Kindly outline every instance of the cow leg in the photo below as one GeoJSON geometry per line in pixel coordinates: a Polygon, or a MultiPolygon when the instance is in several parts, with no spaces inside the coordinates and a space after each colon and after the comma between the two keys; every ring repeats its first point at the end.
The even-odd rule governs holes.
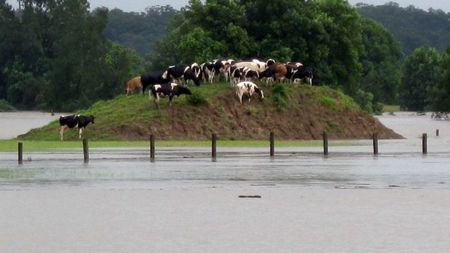
{"type": "Polygon", "coordinates": [[[83,128],[78,128],[79,135],[79,139],[81,139],[83,130],[83,128]]]}
{"type": "Polygon", "coordinates": [[[66,126],[61,126],[60,129],[60,140],[63,141],[64,129],[65,131],[66,126]]]}
{"type": "Polygon", "coordinates": [[[159,101],[160,97],[158,93],[156,93],[156,96],[154,101],[157,108],[158,110],[159,108],[159,101]]]}

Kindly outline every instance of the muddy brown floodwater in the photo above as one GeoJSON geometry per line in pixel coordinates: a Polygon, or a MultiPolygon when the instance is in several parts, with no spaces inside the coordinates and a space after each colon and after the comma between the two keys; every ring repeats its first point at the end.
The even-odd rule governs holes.
{"type": "Polygon", "coordinates": [[[371,140],[356,141],[350,146],[330,146],[330,156],[323,158],[321,147],[291,148],[277,148],[274,160],[268,157],[268,148],[218,148],[218,159],[212,162],[208,148],[157,148],[156,162],[148,162],[148,150],[136,148],[91,149],[91,161],[84,165],[80,150],[26,153],[24,165],[17,165],[16,153],[0,153],[0,252],[421,252],[450,252],[448,233],[450,226],[450,150],[450,122],[433,120],[427,115],[417,115],[410,112],[379,116],[381,122],[407,138],[400,140],[380,140],[379,156],[372,156],[371,140]],[[421,154],[421,133],[428,133],[428,155],[421,154]],[[261,198],[238,198],[242,196],[261,196],[261,198]],[[440,136],[435,136],[436,129],[440,129],[440,136]]]}

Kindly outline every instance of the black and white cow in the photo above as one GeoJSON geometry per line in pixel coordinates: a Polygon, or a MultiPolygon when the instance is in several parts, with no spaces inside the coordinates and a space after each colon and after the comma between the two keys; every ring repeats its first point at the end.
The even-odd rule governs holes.
{"type": "Polygon", "coordinates": [[[255,71],[245,67],[241,69],[242,73],[242,77],[245,81],[249,81],[258,80],[259,78],[259,72],[255,71]]]}
{"type": "Polygon", "coordinates": [[[94,116],[92,115],[88,116],[80,115],[69,115],[67,116],[60,116],[59,120],[60,126],[60,138],[62,142],[63,140],[64,130],[67,128],[71,128],[78,127],[79,137],[81,140],[82,133],[84,128],[90,123],[94,124],[94,116]]]}
{"type": "Polygon", "coordinates": [[[300,83],[303,79],[304,80],[311,86],[313,81],[313,71],[311,67],[307,67],[301,66],[296,70],[294,70],[291,78],[295,84],[297,81],[297,79],[300,83]]]}
{"type": "Polygon", "coordinates": [[[182,65],[178,65],[174,66],[169,66],[165,72],[163,73],[162,77],[166,79],[171,79],[181,84],[185,84],[186,81],[191,80],[195,83],[196,87],[200,85],[200,80],[193,71],[190,66],[182,65]]]}
{"type": "Polygon", "coordinates": [[[201,63],[201,67],[200,65],[202,71],[203,77],[204,82],[207,83],[207,82],[212,83],[214,82],[215,75],[215,71],[214,64],[211,62],[206,62],[202,64],[201,63]]]}
{"type": "Polygon", "coordinates": [[[183,94],[190,95],[192,94],[190,90],[186,87],[179,85],[175,83],[172,83],[168,84],[157,84],[152,86],[151,88],[151,92],[153,96],[155,99],[155,104],[159,109],[159,101],[161,97],[169,97],[169,105],[171,105],[172,100],[174,96],[179,96],[183,94]]]}
{"type": "Polygon", "coordinates": [[[199,79],[201,79],[202,70],[201,69],[200,65],[197,63],[193,63],[192,65],[191,63],[191,67],[190,65],[192,71],[193,71],[195,76],[199,79]]]}
{"type": "Polygon", "coordinates": [[[243,79],[243,67],[242,69],[237,67],[233,65],[229,68],[230,76],[230,83],[233,87],[234,86],[238,83],[243,79]]]}
{"type": "Polygon", "coordinates": [[[264,95],[263,92],[255,83],[247,81],[245,81],[237,84],[235,90],[236,88],[236,95],[237,95],[240,102],[242,105],[242,99],[244,95],[247,95],[249,99],[249,103],[250,102],[252,95],[255,93],[259,95],[261,99],[264,99],[264,95]]]}
{"type": "Polygon", "coordinates": [[[171,81],[169,79],[165,78],[163,78],[163,75],[164,71],[153,71],[155,72],[151,72],[141,75],[142,93],[144,94],[145,91],[148,86],[151,86],[157,84],[163,84],[168,83],[171,81]]]}

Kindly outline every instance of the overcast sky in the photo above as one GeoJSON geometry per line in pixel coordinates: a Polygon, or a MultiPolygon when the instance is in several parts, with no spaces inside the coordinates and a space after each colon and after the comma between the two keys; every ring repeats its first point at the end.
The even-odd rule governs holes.
{"type": "MultiPolygon", "coordinates": [[[[159,5],[170,5],[177,9],[178,9],[187,4],[189,0],[89,0],[92,9],[97,7],[104,6],[110,9],[114,8],[118,8],[128,12],[132,11],[137,12],[144,11],[146,7],[150,6],[159,5]]],[[[428,8],[441,9],[446,12],[450,12],[450,0],[393,0],[393,2],[397,2],[400,6],[405,7],[411,5],[427,10],[428,8]]],[[[374,5],[380,5],[391,1],[389,0],[348,0],[352,4],[362,2],[374,5]]],[[[16,7],[17,5],[17,0],[6,0],[11,4],[16,7]]]]}

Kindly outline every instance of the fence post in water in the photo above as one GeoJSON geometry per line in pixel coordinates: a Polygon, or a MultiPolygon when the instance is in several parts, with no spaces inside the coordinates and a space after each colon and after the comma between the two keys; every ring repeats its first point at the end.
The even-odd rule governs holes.
{"type": "Polygon", "coordinates": [[[378,133],[374,133],[373,136],[373,149],[374,155],[378,155],[378,133]]]}
{"type": "Polygon", "coordinates": [[[23,144],[22,142],[18,142],[18,164],[22,164],[23,162],[23,144]]]}
{"type": "Polygon", "coordinates": [[[423,154],[427,154],[427,134],[425,133],[423,133],[422,138],[422,152],[423,154]]]}
{"type": "Polygon", "coordinates": [[[323,132],[323,145],[324,151],[323,151],[325,156],[329,155],[328,154],[328,137],[326,132],[323,132]]]}
{"type": "Polygon", "coordinates": [[[274,157],[274,132],[270,132],[270,157],[274,157]]]}
{"type": "Polygon", "coordinates": [[[152,163],[155,159],[155,149],[154,136],[152,133],[150,136],[150,160],[152,163]]]}
{"type": "Polygon", "coordinates": [[[88,143],[88,139],[84,138],[83,141],[83,151],[84,159],[84,163],[88,163],[89,161],[89,152],[88,143]]]}
{"type": "Polygon", "coordinates": [[[436,129],[436,135],[438,138],[439,134],[439,129],[436,129]]]}
{"type": "Polygon", "coordinates": [[[216,158],[216,141],[217,137],[215,133],[213,133],[212,136],[212,158],[216,158]]]}

